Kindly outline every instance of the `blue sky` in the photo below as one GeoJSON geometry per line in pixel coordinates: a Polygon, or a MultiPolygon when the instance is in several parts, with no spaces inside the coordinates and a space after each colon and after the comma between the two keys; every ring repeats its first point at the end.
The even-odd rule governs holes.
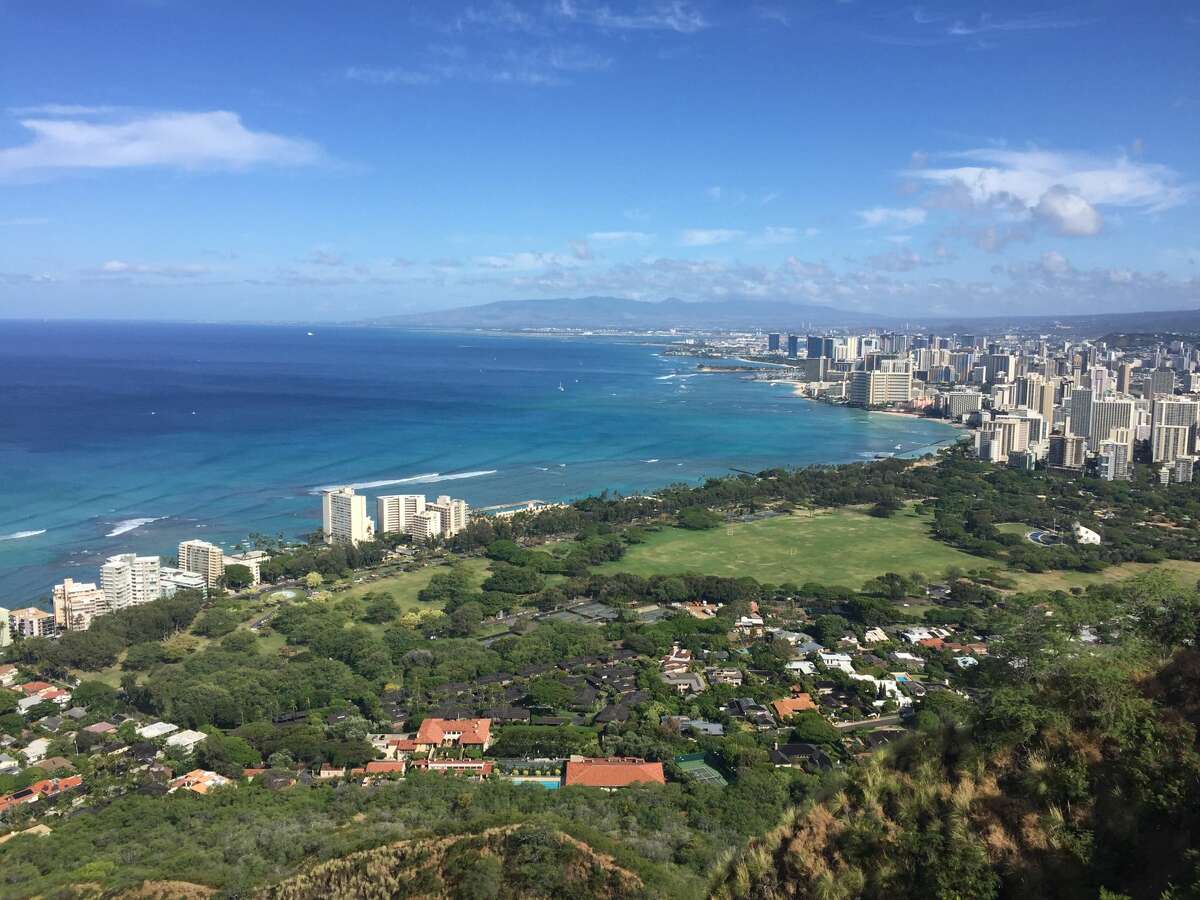
{"type": "Polygon", "coordinates": [[[438,3],[238,3],[135,0],[0,2],[0,316],[150,317],[196,319],[350,319],[514,298],[607,295],[649,299],[782,300],[888,313],[1084,312],[1200,307],[1200,7],[1193,3],[939,4],[646,0],[438,3]]]}

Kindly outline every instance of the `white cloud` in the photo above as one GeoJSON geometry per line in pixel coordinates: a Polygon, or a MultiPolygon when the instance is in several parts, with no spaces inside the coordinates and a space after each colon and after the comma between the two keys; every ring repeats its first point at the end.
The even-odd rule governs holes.
{"type": "Polygon", "coordinates": [[[83,118],[23,118],[19,124],[32,134],[32,141],[12,147],[0,148],[0,179],[28,178],[68,170],[162,167],[190,170],[242,170],[261,165],[299,166],[316,164],[324,159],[321,149],[312,142],[245,128],[236,112],[223,111],[204,112],[161,112],[115,121],[88,121],[83,118]]]}
{"type": "Polygon", "coordinates": [[[425,58],[412,64],[394,67],[350,66],[343,73],[347,80],[379,86],[424,87],[455,81],[516,85],[526,87],[553,87],[568,84],[568,75],[603,70],[611,65],[612,59],[576,43],[532,48],[485,53],[475,57],[462,46],[439,46],[429,48],[425,58]]]}
{"type": "Polygon", "coordinates": [[[86,270],[84,274],[94,276],[117,276],[150,275],[171,278],[194,278],[209,274],[211,270],[206,266],[195,264],[155,264],[135,263],[123,260],[109,260],[90,270],[86,270]]]}
{"type": "Polygon", "coordinates": [[[902,174],[934,185],[949,188],[963,195],[974,205],[999,207],[1014,204],[1027,212],[1034,209],[1051,188],[1060,187],[1094,206],[1112,205],[1150,212],[1159,212],[1187,202],[1194,193],[1194,186],[1181,184],[1177,173],[1166,166],[1135,161],[1122,157],[1108,160],[1082,154],[1035,150],[1017,151],[994,148],[986,148],[945,155],[944,159],[961,160],[969,164],[955,167],[911,169],[902,174]]]}
{"type": "Polygon", "coordinates": [[[927,217],[926,210],[917,207],[899,208],[875,207],[867,210],[861,210],[857,214],[865,226],[869,227],[892,226],[900,227],[920,225],[924,223],[927,217]]]}
{"type": "Polygon", "coordinates": [[[595,5],[577,0],[559,0],[556,10],[559,16],[567,20],[608,30],[662,30],[683,33],[693,33],[708,27],[709,23],[693,5],[682,0],[670,0],[642,5],[634,12],[616,12],[607,4],[595,5]]]}
{"type": "Polygon", "coordinates": [[[525,271],[553,267],[565,267],[577,265],[581,259],[573,255],[569,256],[563,254],[531,251],[500,255],[488,255],[475,258],[474,262],[480,267],[488,269],[525,271]]]}
{"type": "Polygon", "coordinates": [[[1084,198],[1061,185],[1055,185],[1044,193],[1033,210],[1035,217],[1049,224],[1059,235],[1072,236],[1088,236],[1098,234],[1103,226],[1103,219],[1100,213],[1084,198]]]}
{"type": "Polygon", "coordinates": [[[641,242],[651,240],[655,235],[639,231],[604,231],[600,232],[593,232],[588,235],[588,239],[593,242],[603,243],[641,242]]]}
{"type": "Polygon", "coordinates": [[[745,232],[735,229],[688,229],[683,231],[680,240],[684,246],[711,246],[730,242],[741,237],[745,232]]]}

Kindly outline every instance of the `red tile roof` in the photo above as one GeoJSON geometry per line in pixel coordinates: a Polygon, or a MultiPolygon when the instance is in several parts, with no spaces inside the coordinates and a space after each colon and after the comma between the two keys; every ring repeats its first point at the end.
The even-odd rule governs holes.
{"type": "Polygon", "coordinates": [[[388,773],[395,772],[404,773],[407,764],[401,760],[374,760],[367,763],[365,770],[368,774],[379,773],[388,773]]]}
{"type": "Polygon", "coordinates": [[[564,784],[608,788],[616,788],[638,783],[653,783],[666,784],[662,762],[648,762],[639,758],[615,757],[613,758],[596,758],[572,759],[567,762],[564,784]]]}
{"type": "Polygon", "coordinates": [[[21,690],[28,695],[36,694],[53,686],[45,681],[31,681],[20,686],[21,690]]]}
{"type": "Polygon", "coordinates": [[[426,744],[441,745],[450,734],[460,734],[457,744],[465,746],[487,744],[490,740],[491,719],[445,719],[431,718],[423,721],[417,733],[416,744],[426,744]]]}
{"type": "Polygon", "coordinates": [[[777,700],[771,704],[778,718],[782,721],[801,711],[818,709],[816,704],[808,693],[800,693],[793,697],[777,700]]]}

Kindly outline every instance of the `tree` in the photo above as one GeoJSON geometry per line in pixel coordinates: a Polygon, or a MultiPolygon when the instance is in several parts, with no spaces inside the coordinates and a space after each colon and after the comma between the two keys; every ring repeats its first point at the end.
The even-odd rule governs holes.
{"type": "Polygon", "coordinates": [[[827,647],[835,645],[847,632],[849,625],[846,619],[841,616],[833,614],[826,614],[817,617],[814,621],[812,630],[814,637],[818,642],[827,647]]]}
{"type": "Polygon", "coordinates": [[[792,726],[791,739],[797,742],[820,744],[837,744],[841,739],[841,734],[817,710],[803,710],[792,716],[788,723],[792,726]]]}
{"type": "Polygon", "coordinates": [[[705,530],[718,527],[724,521],[719,514],[700,506],[691,506],[680,511],[677,518],[679,526],[691,530],[705,530]]]}
{"type": "Polygon", "coordinates": [[[893,516],[903,508],[903,504],[895,495],[889,495],[879,499],[868,511],[871,516],[882,518],[888,518],[893,516]]]}
{"type": "Polygon", "coordinates": [[[531,701],[538,706],[558,709],[567,706],[574,697],[575,691],[568,686],[563,684],[552,676],[542,676],[529,683],[528,692],[531,701]]]}
{"type": "Polygon", "coordinates": [[[320,588],[324,582],[323,576],[318,571],[309,571],[304,577],[304,584],[310,589],[315,590],[320,588]]]}
{"type": "Polygon", "coordinates": [[[393,620],[400,614],[401,610],[399,603],[389,594],[372,596],[369,600],[363,617],[364,621],[374,624],[382,624],[393,620]]]}
{"type": "Polygon", "coordinates": [[[253,583],[253,574],[250,568],[244,565],[238,564],[234,564],[226,567],[224,571],[224,582],[225,586],[236,591],[250,587],[253,583]]]}

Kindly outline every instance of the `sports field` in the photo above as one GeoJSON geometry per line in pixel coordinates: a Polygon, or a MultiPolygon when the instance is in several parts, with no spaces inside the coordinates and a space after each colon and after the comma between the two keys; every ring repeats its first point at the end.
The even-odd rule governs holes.
{"type": "Polygon", "coordinates": [[[814,582],[858,588],[869,579],[888,572],[908,573],[917,571],[930,576],[940,576],[950,565],[970,570],[989,565],[990,561],[961,552],[930,537],[928,517],[906,510],[886,519],[873,517],[858,509],[846,508],[780,516],[747,523],[735,523],[704,531],[667,528],[649,535],[645,543],[632,547],[622,560],[599,567],[600,572],[628,572],[642,576],[691,573],[735,577],[750,576],[764,582],[814,582]]]}

